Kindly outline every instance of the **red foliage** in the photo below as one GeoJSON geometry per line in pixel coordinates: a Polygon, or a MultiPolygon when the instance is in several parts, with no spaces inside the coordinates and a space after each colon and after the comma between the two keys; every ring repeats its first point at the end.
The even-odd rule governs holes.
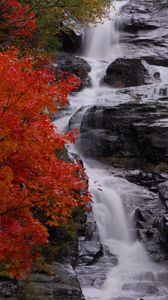
{"type": "Polygon", "coordinates": [[[36,24],[34,19],[35,17],[35,13],[31,11],[30,7],[28,4],[22,5],[19,1],[15,0],[0,0],[0,34],[1,32],[0,40],[3,40],[6,33],[12,37],[31,37],[33,32],[36,28],[36,24]]]}
{"type": "Polygon", "coordinates": [[[52,123],[47,112],[57,110],[55,103],[63,106],[67,101],[67,97],[72,88],[76,88],[80,81],[73,76],[66,77],[55,84],[53,71],[44,68],[40,70],[33,68],[33,58],[29,57],[18,59],[14,51],[9,51],[5,53],[0,53],[0,168],[0,193],[1,197],[0,214],[0,262],[6,266],[8,272],[16,276],[21,276],[26,272],[36,257],[38,246],[47,242],[48,233],[45,224],[56,225],[61,221],[66,221],[66,218],[70,216],[73,208],[80,205],[86,205],[89,197],[79,195],[79,190],[85,188],[86,184],[82,178],[84,171],[79,163],[73,163],[64,161],[59,158],[59,152],[64,149],[66,143],[74,141],[74,135],[71,133],[64,135],[59,134],[52,123]]]}

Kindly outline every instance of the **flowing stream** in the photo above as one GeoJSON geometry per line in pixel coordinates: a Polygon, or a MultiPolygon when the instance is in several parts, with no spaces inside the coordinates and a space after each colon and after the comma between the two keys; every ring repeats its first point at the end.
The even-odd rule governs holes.
{"type": "MultiPolygon", "coordinates": [[[[98,272],[102,273],[101,268],[105,269],[105,276],[100,285],[93,284],[89,286],[87,280],[81,279],[87,276],[91,276],[95,271],[93,266],[87,266],[79,271],[79,277],[86,300],[132,300],[149,299],[153,300],[168,299],[168,291],[159,279],[165,271],[163,266],[151,262],[141,243],[137,241],[134,234],[132,217],[134,209],[136,208],[136,199],[137,195],[143,194],[143,188],[138,187],[121,178],[109,173],[105,166],[92,159],[86,159],[82,157],[86,168],[89,179],[89,188],[93,198],[93,212],[97,225],[103,247],[110,253],[116,255],[118,262],[116,266],[110,264],[109,260],[103,260],[97,268],[97,277],[99,277],[98,272]],[[133,204],[131,210],[129,205],[132,201],[133,204]],[[166,294],[167,298],[161,298],[166,294]]],[[[116,28],[115,23],[117,17],[117,13],[122,5],[128,1],[114,1],[115,11],[112,7],[111,14],[111,19],[105,20],[104,23],[92,28],[88,32],[83,51],[83,56],[91,66],[92,70],[90,75],[92,79],[92,88],[87,88],[70,99],[72,114],[80,108],[88,105],[101,104],[108,104],[108,96],[111,92],[111,89],[107,87],[101,87],[99,83],[104,74],[107,67],[115,58],[123,56],[122,49],[119,43],[119,33],[116,28]]],[[[66,130],[68,122],[71,116],[67,116],[56,121],[57,128],[61,131],[66,130]]],[[[101,121],[101,116],[97,116],[97,122],[101,121]]],[[[77,149],[71,148],[71,151],[80,151],[77,149]]],[[[115,102],[110,104],[115,106],[115,102]]],[[[79,127],[80,123],[75,125],[79,127]]]]}

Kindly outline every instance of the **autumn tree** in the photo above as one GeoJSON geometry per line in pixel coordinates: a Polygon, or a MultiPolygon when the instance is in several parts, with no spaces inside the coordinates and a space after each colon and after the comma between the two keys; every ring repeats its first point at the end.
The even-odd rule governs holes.
{"type": "Polygon", "coordinates": [[[32,35],[36,27],[35,16],[35,14],[30,7],[30,6],[31,5],[22,3],[17,0],[0,0],[0,42],[12,43],[17,40],[20,39],[24,40],[23,39],[32,37],[32,35]]]}
{"type": "Polygon", "coordinates": [[[60,153],[64,148],[66,143],[74,142],[74,134],[70,133],[63,135],[59,134],[51,121],[48,113],[56,110],[67,102],[67,97],[72,88],[76,88],[80,81],[73,76],[62,76],[56,83],[53,70],[45,65],[39,69],[37,62],[35,65],[31,57],[17,58],[16,51],[10,51],[0,54],[0,168],[0,193],[1,197],[0,214],[0,269],[15,276],[21,276],[26,272],[37,257],[38,247],[47,242],[48,235],[47,226],[56,226],[61,222],[65,222],[71,214],[73,207],[86,205],[89,197],[79,192],[87,186],[82,175],[84,171],[79,163],[68,162],[61,159],[60,153]]]}
{"type": "MultiPolygon", "coordinates": [[[[34,58],[27,56],[23,57],[23,51],[20,60],[14,50],[0,52],[0,181],[0,193],[1,197],[0,214],[0,270],[17,277],[25,274],[29,269],[37,257],[39,247],[48,241],[48,226],[56,226],[61,222],[65,222],[71,215],[73,208],[80,206],[86,206],[89,198],[84,192],[86,185],[84,171],[80,163],[69,162],[62,159],[60,154],[65,148],[66,144],[75,140],[74,134],[70,133],[63,135],[59,134],[50,119],[50,113],[54,112],[67,103],[68,94],[79,85],[79,81],[76,77],[65,74],[60,74],[56,81],[53,68],[44,58],[38,55],[34,58]]],[[[0,0],[0,44],[7,45],[27,43],[29,39],[43,38],[47,40],[50,35],[54,37],[62,30],[62,26],[79,22],[84,26],[100,18],[106,13],[109,1],[103,0],[66,0],[58,1],[50,0],[46,1],[30,0],[0,0]]]]}
{"type": "Polygon", "coordinates": [[[0,42],[14,43],[19,45],[19,42],[28,42],[31,37],[32,39],[31,46],[36,47],[43,47],[48,43],[54,43],[57,47],[57,35],[62,32],[74,27],[78,24],[84,28],[88,26],[91,23],[98,22],[109,12],[110,0],[50,0],[46,1],[42,0],[0,0],[0,42]],[[34,32],[34,37],[31,36],[34,32]]]}

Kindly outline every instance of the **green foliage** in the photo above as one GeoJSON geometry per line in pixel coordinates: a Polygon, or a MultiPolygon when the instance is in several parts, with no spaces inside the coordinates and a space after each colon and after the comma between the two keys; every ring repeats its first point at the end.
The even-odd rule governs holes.
{"type": "Polygon", "coordinates": [[[56,260],[61,262],[66,261],[66,260],[76,256],[77,250],[78,237],[77,233],[78,225],[71,222],[72,223],[61,224],[58,227],[50,229],[50,241],[47,246],[43,247],[42,254],[44,256],[47,263],[51,263],[56,260]]]}
{"type": "Polygon", "coordinates": [[[36,261],[35,265],[33,269],[34,272],[37,273],[45,274],[51,276],[54,274],[53,270],[53,266],[51,264],[47,263],[44,257],[43,256],[39,256],[37,260],[36,261]]]}
{"type": "Polygon", "coordinates": [[[49,40],[54,40],[60,32],[69,30],[66,28],[72,28],[78,24],[79,24],[83,27],[87,27],[90,23],[94,23],[99,21],[109,12],[110,0],[47,0],[49,1],[43,0],[31,0],[29,1],[25,0],[21,2],[29,3],[36,14],[37,29],[36,34],[36,39],[40,42],[41,46],[48,44],[49,40]]]}
{"type": "Polygon", "coordinates": [[[78,248],[78,240],[79,232],[81,228],[81,224],[84,217],[85,212],[85,208],[83,207],[76,207],[73,211],[71,219],[66,223],[60,223],[58,227],[50,227],[49,230],[50,237],[49,242],[46,246],[42,247],[41,254],[41,256],[38,262],[38,266],[37,268],[39,273],[40,268],[45,271],[48,267],[46,266],[54,261],[59,261],[61,262],[70,261],[73,263],[71,260],[77,256],[78,248]]]}

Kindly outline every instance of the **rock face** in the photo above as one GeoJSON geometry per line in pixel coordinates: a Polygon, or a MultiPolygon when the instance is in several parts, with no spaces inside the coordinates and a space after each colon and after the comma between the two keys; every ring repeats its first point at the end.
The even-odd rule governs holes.
{"type": "Polygon", "coordinates": [[[79,238],[79,249],[78,264],[76,269],[80,283],[81,283],[82,287],[86,287],[90,286],[91,287],[100,288],[106,278],[106,274],[109,267],[117,265],[118,261],[117,255],[110,252],[108,248],[102,246],[99,235],[97,225],[94,219],[92,211],[86,215],[86,219],[83,224],[83,228],[80,232],[81,236],[79,238]]]}
{"type": "Polygon", "coordinates": [[[103,78],[103,82],[111,86],[116,88],[121,87],[127,87],[143,85],[148,84],[152,82],[152,79],[147,69],[145,68],[140,59],[135,59],[119,58],[117,59],[108,66],[105,77],[103,78]]]}
{"type": "Polygon", "coordinates": [[[168,121],[167,117],[168,113],[168,109],[166,104],[157,102],[143,103],[128,102],[117,106],[111,107],[94,106],[89,108],[85,113],[81,125],[81,145],[80,143],[81,150],[86,155],[97,157],[113,157],[137,160],[145,160],[154,164],[161,163],[168,163],[168,136],[167,132],[168,126],[168,121]]]}
{"type": "Polygon", "coordinates": [[[18,283],[14,280],[9,279],[1,277],[0,284],[0,299],[1,299],[17,300],[18,299],[17,297],[18,287],[18,283]]]}
{"type": "Polygon", "coordinates": [[[42,273],[36,273],[32,274],[28,281],[19,281],[19,282],[5,278],[0,277],[0,300],[8,299],[9,300],[23,300],[21,299],[27,300],[31,299],[46,300],[52,299],[59,300],[85,300],[83,295],[75,272],[71,265],[67,264],[62,264],[55,261],[50,267],[50,271],[48,274],[42,273]]]}
{"type": "Polygon", "coordinates": [[[85,264],[90,265],[96,262],[99,258],[103,256],[103,251],[102,246],[100,242],[100,238],[98,232],[97,226],[92,213],[91,211],[90,213],[86,215],[86,219],[83,223],[82,230],[80,230],[79,247],[79,253],[78,260],[80,264],[85,264]]]}
{"type": "Polygon", "coordinates": [[[160,172],[156,170],[151,172],[143,170],[134,170],[130,169],[125,171],[125,175],[123,175],[127,180],[134,183],[137,190],[136,194],[134,195],[134,199],[131,205],[133,209],[134,213],[134,222],[138,238],[139,238],[146,248],[151,259],[156,262],[165,261],[168,259],[168,237],[167,224],[166,217],[168,213],[165,204],[165,202],[160,199],[161,189],[165,190],[166,182],[167,184],[168,174],[165,172],[160,172]]]}
{"type": "Polygon", "coordinates": [[[69,26],[66,25],[68,24],[63,24],[63,27],[68,27],[68,30],[62,31],[62,33],[60,33],[58,37],[60,42],[61,42],[61,50],[70,53],[74,53],[78,51],[81,47],[83,42],[83,36],[84,32],[80,25],[74,22],[73,21],[73,25],[69,24],[69,26]]]}
{"type": "Polygon", "coordinates": [[[137,230],[137,234],[140,241],[141,240],[148,252],[152,260],[157,262],[164,261],[168,258],[168,248],[167,244],[168,238],[168,234],[167,227],[165,219],[166,215],[164,208],[160,202],[159,199],[155,198],[156,199],[152,201],[148,201],[145,206],[143,205],[135,210],[135,218],[137,230]]]}
{"type": "Polygon", "coordinates": [[[160,196],[166,207],[168,208],[168,179],[166,182],[159,184],[158,188],[160,196]]]}
{"type": "Polygon", "coordinates": [[[157,1],[155,0],[143,0],[145,1],[137,0],[130,0],[122,9],[121,20],[119,19],[118,23],[118,27],[121,31],[121,44],[123,52],[126,57],[137,58],[141,58],[145,59],[148,63],[156,65],[168,66],[168,30],[167,15],[168,5],[166,0],[157,1]]]}
{"type": "Polygon", "coordinates": [[[91,68],[89,64],[82,58],[64,53],[60,53],[58,56],[56,63],[56,75],[59,74],[60,71],[67,72],[76,75],[81,80],[81,84],[79,88],[79,90],[80,90],[86,87],[90,87],[91,85],[91,80],[88,74],[91,70],[91,68]]]}
{"type": "Polygon", "coordinates": [[[65,265],[58,263],[53,263],[51,275],[41,274],[33,274],[28,284],[22,283],[23,285],[22,291],[20,297],[24,297],[24,299],[38,299],[43,300],[43,299],[47,300],[53,298],[51,299],[64,300],[84,300],[80,286],[74,271],[70,265],[65,265]]]}

